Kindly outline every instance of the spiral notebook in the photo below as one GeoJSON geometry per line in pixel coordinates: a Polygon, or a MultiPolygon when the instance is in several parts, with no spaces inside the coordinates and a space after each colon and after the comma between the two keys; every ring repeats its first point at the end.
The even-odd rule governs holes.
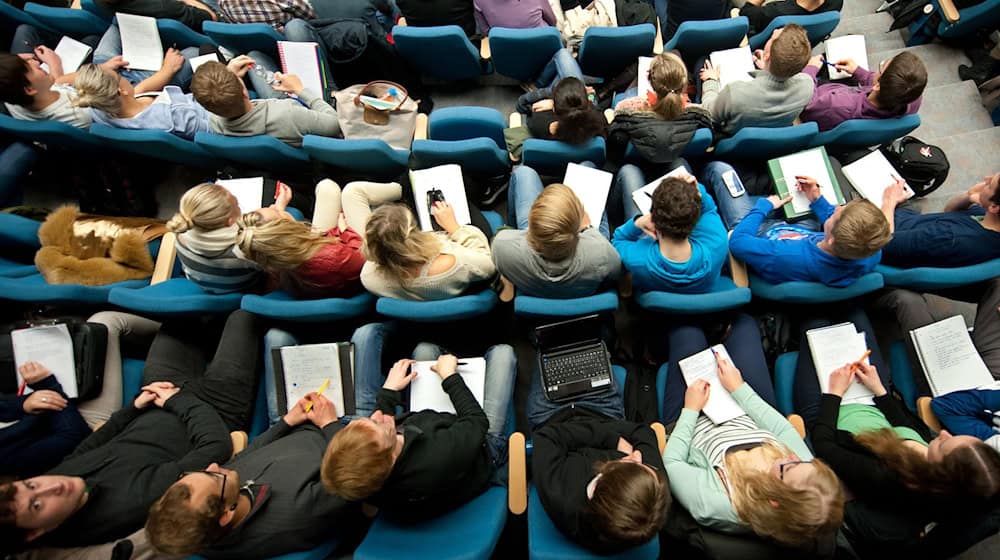
{"type": "Polygon", "coordinates": [[[328,100],[328,89],[323,68],[325,64],[320,53],[319,44],[312,42],[277,41],[277,45],[283,73],[293,74],[299,77],[304,87],[314,93],[328,100]]]}

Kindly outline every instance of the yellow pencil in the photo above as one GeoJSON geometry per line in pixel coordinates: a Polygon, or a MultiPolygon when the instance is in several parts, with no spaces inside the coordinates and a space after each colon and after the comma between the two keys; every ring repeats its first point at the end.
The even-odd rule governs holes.
{"type": "MultiPolygon", "coordinates": [[[[317,396],[322,395],[325,390],[328,386],[330,382],[330,380],[328,377],[321,386],[317,392],[317,396]]],[[[313,406],[313,402],[309,402],[306,406],[305,411],[307,414],[313,406]]]]}

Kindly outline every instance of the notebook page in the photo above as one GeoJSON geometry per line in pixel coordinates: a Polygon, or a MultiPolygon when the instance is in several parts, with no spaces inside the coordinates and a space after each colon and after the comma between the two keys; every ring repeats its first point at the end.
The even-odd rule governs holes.
{"type": "Polygon", "coordinates": [[[688,173],[684,167],[678,167],[644,186],[632,193],[633,200],[643,215],[651,213],[652,195],[656,189],[664,179],[688,173]]]}
{"type": "MultiPolygon", "coordinates": [[[[10,332],[16,369],[30,361],[38,362],[50,370],[59,382],[68,398],[78,398],[78,392],[72,339],[66,324],[56,324],[15,330],[10,332]]],[[[19,373],[16,375],[18,388],[21,384],[23,379],[19,373]]],[[[25,394],[30,393],[32,388],[25,386],[25,394]]]]}
{"type": "Polygon", "coordinates": [[[122,54],[130,69],[156,71],[161,69],[164,53],[155,18],[121,13],[116,13],[121,38],[122,54]]]}
{"type": "MultiPolygon", "coordinates": [[[[93,50],[91,47],[68,36],[63,36],[57,45],[55,52],[59,57],[65,74],[76,72],[93,50]]],[[[44,71],[49,72],[48,65],[43,63],[41,66],[44,71]]]]}
{"type": "Polygon", "coordinates": [[[198,68],[207,62],[213,61],[214,62],[219,62],[218,55],[215,53],[208,54],[192,58],[189,61],[193,72],[197,71],[198,68]]]}
{"type": "Polygon", "coordinates": [[[277,41],[283,72],[297,75],[306,89],[319,96],[324,96],[324,91],[318,56],[318,44],[313,42],[303,42],[277,41]]]}
{"type": "MultiPolygon", "coordinates": [[[[826,60],[835,64],[838,60],[852,59],[861,67],[867,70],[869,67],[865,38],[863,35],[847,35],[838,37],[827,39],[825,43],[826,47],[826,60]]],[[[830,80],[837,80],[847,78],[851,76],[851,74],[839,71],[831,66],[827,66],[829,74],[830,80]]]]}
{"type": "Polygon", "coordinates": [[[454,164],[448,164],[427,169],[410,171],[410,177],[417,214],[423,231],[433,231],[433,219],[430,214],[427,202],[428,198],[428,192],[434,189],[440,190],[445,199],[453,208],[457,223],[462,224],[471,224],[471,218],[460,165],[454,164]]]}
{"type": "Polygon", "coordinates": [[[649,79],[649,72],[653,57],[641,56],[638,59],[637,93],[637,94],[641,99],[646,99],[647,93],[653,91],[649,79]]]}
{"type": "MultiPolygon", "coordinates": [[[[863,333],[858,333],[853,323],[844,323],[834,326],[809,330],[806,335],[822,392],[828,392],[830,374],[835,370],[859,359],[868,350],[866,341],[863,333]]],[[[874,404],[874,394],[856,379],[842,397],[842,403],[874,404]]],[[[866,357],[863,363],[870,363],[866,357]]]]}
{"type": "Polygon", "coordinates": [[[724,346],[717,345],[679,361],[678,365],[688,386],[700,378],[709,382],[710,386],[709,398],[703,410],[705,414],[714,424],[719,424],[740,416],[745,413],[729,392],[721,383],[718,373],[718,362],[713,350],[718,354],[719,359],[732,361],[724,346]]]}
{"type": "Polygon", "coordinates": [[[964,319],[960,314],[946,319],[911,331],[915,345],[933,392],[937,396],[960,390],[970,389],[992,382],[993,378],[974,345],[967,329],[964,319]]]}
{"type": "MultiPolygon", "coordinates": [[[[417,374],[410,383],[410,411],[431,410],[456,414],[455,409],[448,394],[442,389],[442,381],[439,375],[430,369],[437,361],[417,361],[413,367],[417,374]]],[[[484,401],[486,363],[484,358],[462,358],[456,371],[460,375],[478,403],[482,406],[484,401]]]]}
{"type": "Polygon", "coordinates": [[[752,81],[753,77],[748,74],[755,69],[751,50],[748,46],[712,52],[710,58],[712,65],[720,69],[720,89],[732,83],[740,81],[752,81]]]}
{"type": "Polygon", "coordinates": [[[262,208],[264,177],[254,177],[252,178],[244,178],[220,180],[215,181],[217,184],[223,187],[235,196],[239,205],[241,214],[262,208]]]}
{"type": "Polygon", "coordinates": [[[599,224],[604,214],[613,178],[613,174],[574,163],[569,163],[566,172],[563,183],[569,187],[580,200],[589,217],[592,224],[599,224]]]}
{"type": "Polygon", "coordinates": [[[788,186],[789,192],[793,197],[791,203],[796,213],[810,211],[810,203],[805,194],[797,188],[796,175],[802,175],[814,178],[820,186],[822,195],[835,207],[839,204],[832,186],[832,181],[821,149],[817,148],[785,156],[779,159],[780,168],[788,186]]]}
{"type": "Polygon", "coordinates": [[[286,401],[291,407],[307,394],[319,390],[328,378],[330,382],[322,394],[335,405],[338,414],[343,414],[344,402],[340,364],[339,343],[324,343],[308,345],[286,346],[279,349],[285,381],[286,401]]]}
{"type": "MultiPolygon", "coordinates": [[[[881,207],[883,194],[886,188],[894,184],[900,176],[898,172],[885,157],[881,151],[876,150],[870,154],[848,165],[842,167],[843,172],[857,192],[877,206],[881,207]]],[[[903,189],[907,194],[907,200],[915,194],[907,184],[903,189]]]]}

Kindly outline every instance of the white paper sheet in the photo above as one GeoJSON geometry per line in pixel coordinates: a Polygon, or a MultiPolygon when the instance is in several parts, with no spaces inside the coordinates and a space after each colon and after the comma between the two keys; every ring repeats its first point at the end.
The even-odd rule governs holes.
{"type": "Polygon", "coordinates": [[[712,65],[720,68],[720,89],[732,83],[740,81],[752,81],[753,77],[748,74],[756,69],[751,50],[748,46],[712,52],[710,58],[712,65]]]}
{"type": "MultiPolygon", "coordinates": [[[[417,361],[413,367],[417,374],[410,384],[410,411],[433,410],[438,412],[457,413],[450,398],[443,389],[440,376],[429,368],[437,361],[417,361]]],[[[481,407],[484,401],[485,377],[486,364],[484,358],[462,358],[456,371],[462,378],[481,407]]]]}
{"type": "MultiPolygon", "coordinates": [[[[66,324],[56,324],[15,330],[10,332],[16,369],[30,361],[38,362],[50,370],[59,382],[68,398],[78,398],[78,389],[72,340],[66,324]]],[[[20,373],[16,374],[18,388],[23,380],[20,373]]],[[[25,394],[31,393],[31,388],[26,386],[25,394]]]]}
{"type": "Polygon", "coordinates": [[[643,215],[651,213],[652,196],[655,190],[664,179],[688,173],[684,167],[679,167],[674,169],[632,193],[633,200],[643,215]]]}
{"type": "Polygon", "coordinates": [[[637,90],[637,95],[641,98],[645,100],[648,92],[653,91],[649,79],[649,71],[653,57],[643,56],[639,56],[638,61],[637,90]]]}
{"type": "Polygon", "coordinates": [[[264,177],[254,177],[252,178],[244,178],[220,180],[215,181],[217,184],[225,188],[236,197],[240,208],[241,214],[262,208],[264,177]]]}
{"type": "Polygon", "coordinates": [[[972,389],[993,382],[993,377],[975,347],[970,336],[963,317],[958,315],[911,331],[911,335],[934,397],[960,390],[972,389]]]}
{"type": "MultiPolygon", "coordinates": [[[[91,47],[68,36],[63,36],[60,40],[55,50],[61,61],[64,74],[76,72],[93,50],[91,47]]],[[[49,72],[48,65],[43,63],[41,67],[44,71],[49,72]]]]}
{"type": "MultiPolygon", "coordinates": [[[[864,35],[847,35],[838,37],[827,39],[825,43],[826,47],[826,60],[831,63],[835,63],[841,60],[852,59],[861,67],[865,69],[869,69],[865,39],[864,35]]],[[[831,66],[827,66],[831,81],[850,77],[851,75],[845,72],[840,72],[831,66]]]]}
{"type": "Polygon", "coordinates": [[[193,72],[197,71],[198,68],[207,62],[213,61],[214,62],[219,62],[218,55],[215,53],[208,54],[192,58],[189,61],[193,72]]]}
{"type": "Polygon", "coordinates": [[[323,343],[321,344],[287,346],[279,348],[285,381],[286,401],[291,407],[307,394],[319,390],[328,378],[330,382],[322,394],[335,405],[339,415],[344,413],[344,403],[340,362],[339,343],[323,343]]]}
{"type": "Polygon", "coordinates": [[[434,188],[441,191],[445,199],[453,208],[456,220],[460,224],[471,224],[471,218],[460,166],[456,164],[448,164],[427,169],[410,171],[410,177],[414,195],[414,199],[418,217],[423,231],[433,231],[433,219],[429,212],[427,202],[427,193],[434,188]]]}
{"type": "Polygon", "coordinates": [[[297,75],[306,89],[319,96],[324,96],[324,91],[318,51],[318,44],[313,42],[302,42],[278,41],[277,43],[282,66],[284,73],[297,75]]]}
{"type": "Polygon", "coordinates": [[[677,363],[688,386],[700,378],[709,382],[710,386],[709,400],[702,410],[714,424],[719,424],[740,416],[745,413],[729,392],[721,383],[718,373],[718,363],[715,353],[719,354],[717,358],[732,361],[724,346],[717,345],[681,360],[677,363]]]}
{"type": "MultiPolygon", "coordinates": [[[[881,151],[877,150],[848,165],[843,166],[842,170],[857,192],[877,206],[881,207],[884,190],[894,184],[900,176],[898,172],[885,157],[881,151]]],[[[903,189],[907,194],[907,200],[915,194],[907,184],[903,189]]]]}
{"type": "MultiPolygon", "coordinates": [[[[822,391],[827,393],[830,376],[834,370],[856,361],[864,355],[868,349],[864,334],[858,332],[853,323],[843,323],[836,325],[807,331],[806,336],[822,391]]],[[[874,404],[874,394],[856,379],[842,397],[842,403],[874,404]]],[[[864,363],[869,363],[868,358],[864,358],[864,363]]]]}
{"type": "Polygon", "coordinates": [[[130,69],[139,70],[158,71],[162,66],[164,53],[155,18],[121,13],[116,13],[121,38],[122,54],[130,69]]]}
{"type": "Polygon", "coordinates": [[[599,224],[605,211],[613,177],[611,173],[569,162],[563,183],[568,186],[580,200],[593,225],[599,224]]]}
{"type": "Polygon", "coordinates": [[[809,201],[805,194],[799,190],[795,177],[799,175],[808,176],[816,179],[821,188],[822,195],[834,206],[840,204],[832,187],[832,180],[823,157],[823,153],[820,147],[785,156],[779,159],[779,164],[790,193],[793,197],[791,203],[796,213],[808,211],[810,207],[809,201]]]}

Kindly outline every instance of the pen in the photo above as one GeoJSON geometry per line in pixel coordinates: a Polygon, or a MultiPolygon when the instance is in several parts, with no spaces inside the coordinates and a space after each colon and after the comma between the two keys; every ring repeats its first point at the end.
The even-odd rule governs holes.
{"type": "Polygon", "coordinates": [[[653,198],[651,193],[647,191],[644,191],[644,194],[651,199],[653,198]]]}
{"type": "Polygon", "coordinates": [[[871,353],[871,349],[868,349],[859,359],[852,363],[852,372],[867,358],[868,358],[871,353]]]}
{"type": "MultiPolygon", "coordinates": [[[[317,396],[321,396],[330,383],[330,379],[328,377],[321,386],[317,392],[317,396]]],[[[313,406],[314,402],[310,402],[306,405],[305,412],[308,413],[313,406]]]]}
{"type": "Polygon", "coordinates": [[[836,64],[830,62],[825,59],[823,59],[822,62],[827,65],[828,65],[836,69],[836,64]]]}
{"type": "Polygon", "coordinates": [[[22,380],[22,381],[18,390],[17,395],[18,397],[23,396],[26,386],[26,380],[22,380]]]}

